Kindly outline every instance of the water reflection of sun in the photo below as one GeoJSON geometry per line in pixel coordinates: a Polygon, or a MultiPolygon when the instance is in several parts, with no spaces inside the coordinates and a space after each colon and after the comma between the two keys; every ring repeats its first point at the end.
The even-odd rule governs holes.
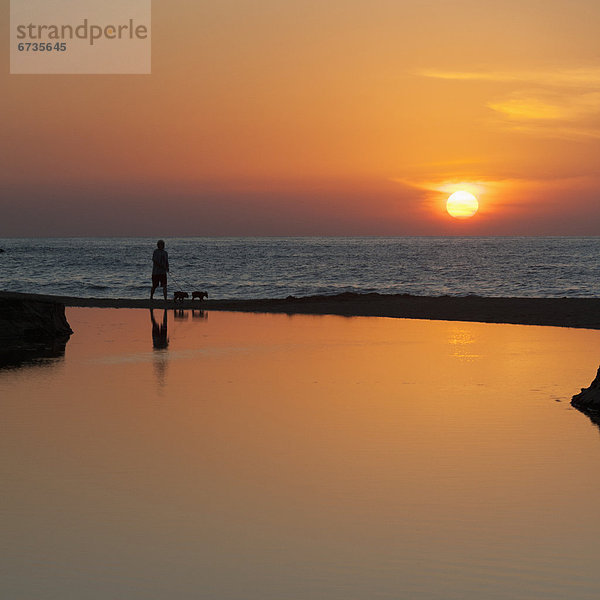
{"type": "Polygon", "coordinates": [[[460,360],[473,361],[481,356],[474,351],[473,345],[476,341],[471,332],[465,329],[455,328],[450,331],[448,341],[451,347],[451,356],[460,360]]]}

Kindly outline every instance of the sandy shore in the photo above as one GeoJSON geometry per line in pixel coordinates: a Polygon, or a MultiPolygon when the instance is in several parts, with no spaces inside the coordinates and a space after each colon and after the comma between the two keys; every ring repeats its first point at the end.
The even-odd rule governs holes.
{"type": "Polygon", "coordinates": [[[244,300],[223,300],[187,301],[175,304],[171,301],[140,299],[100,299],[0,292],[0,298],[9,298],[58,302],[69,307],[125,308],[199,308],[210,310],[297,314],[328,314],[348,316],[373,316],[403,318],[555,326],[579,328],[600,329],[600,299],[590,298],[488,298],[476,296],[456,297],[447,296],[431,297],[405,295],[359,294],[348,293],[332,296],[289,297],[284,299],[244,300]]]}

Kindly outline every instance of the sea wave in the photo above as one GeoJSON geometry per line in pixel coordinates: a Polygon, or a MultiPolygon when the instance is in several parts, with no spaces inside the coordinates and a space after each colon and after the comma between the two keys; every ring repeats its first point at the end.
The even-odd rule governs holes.
{"type": "MultiPolygon", "coordinates": [[[[179,238],[166,241],[171,265],[170,289],[207,290],[212,298],[266,298],[350,292],[408,293],[418,295],[466,295],[532,297],[600,297],[600,237],[587,238],[179,238]]],[[[150,284],[151,256],[156,243],[153,238],[3,239],[0,244],[7,252],[0,254],[2,289],[72,295],[134,298],[147,296],[150,284]]]]}

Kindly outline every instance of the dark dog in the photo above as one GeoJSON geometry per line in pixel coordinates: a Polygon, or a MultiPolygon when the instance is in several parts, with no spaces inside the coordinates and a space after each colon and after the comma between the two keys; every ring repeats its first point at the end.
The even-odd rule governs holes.
{"type": "Polygon", "coordinates": [[[201,302],[204,298],[208,298],[208,294],[207,292],[199,291],[196,291],[192,292],[192,300],[196,299],[196,298],[200,300],[201,302]]]}
{"type": "Polygon", "coordinates": [[[183,300],[189,297],[189,293],[181,291],[176,291],[173,296],[174,302],[183,302],[183,300]]]}

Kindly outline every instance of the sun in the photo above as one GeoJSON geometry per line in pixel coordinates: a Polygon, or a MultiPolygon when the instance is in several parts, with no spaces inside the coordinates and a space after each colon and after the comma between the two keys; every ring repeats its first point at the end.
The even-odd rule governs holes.
{"type": "Polygon", "coordinates": [[[479,206],[477,198],[471,193],[464,191],[457,191],[450,195],[446,203],[447,212],[453,217],[458,218],[469,218],[473,216],[478,212],[479,206]]]}

